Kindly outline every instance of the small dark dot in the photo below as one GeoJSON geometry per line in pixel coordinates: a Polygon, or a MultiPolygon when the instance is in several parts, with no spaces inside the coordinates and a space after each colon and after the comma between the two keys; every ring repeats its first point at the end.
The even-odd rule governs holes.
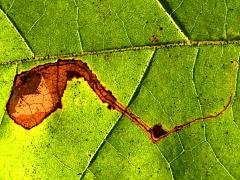
{"type": "Polygon", "coordinates": [[[161,125],[155,125],[152,129],[153,134],[154,138],[158,138],[167,133],[168,132],[164,130],[161,125]]]}

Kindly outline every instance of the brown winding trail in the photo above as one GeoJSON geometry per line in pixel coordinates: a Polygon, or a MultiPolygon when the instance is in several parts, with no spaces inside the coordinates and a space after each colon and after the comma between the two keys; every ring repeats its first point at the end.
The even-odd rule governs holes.
{"type": "Polygon", "coordinates": [[[11,95],[7,104],[7,111],[10,117],[18,124],[26,129],[30,129],[39,124],[53,112],[62,107],[61,99],[66,88],[67,82],[73,78],[78,78],[82,77],[89,85],[103,103],[107,103],[109,109],[117,110],[127,117],[145,132],[152,141],[154,143],[174,133],[183,129],[193,123],[218,117],[227,110],[231,103],[232,97],[232,92],[224,108],[215,114],[212,114],[206,117],[198,118],[188,121],[181,125],[176,126],[171,130],[168,131],[163,129],[161,125],[156,124],[152,128],[137,116],[127,107],[123,105],[113,96],[112,92],[106,89],[100,82],[95,74],[90,69],[87,64],[79,60],[59,60],[56,62],[38,66],[28,71],[23,72],[15,77],[11,95]]]}

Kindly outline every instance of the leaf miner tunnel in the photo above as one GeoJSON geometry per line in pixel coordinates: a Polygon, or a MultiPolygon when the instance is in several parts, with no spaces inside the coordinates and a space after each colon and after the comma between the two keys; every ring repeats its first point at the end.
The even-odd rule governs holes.
{"type": "Polygon", "coordinates": [[[183,124],[179,125],[168,131],[163,128],[161,124],[157,124],[151,127],[136,115],[127,107],[118,102],[114,95],[102,85],[95,74],[90,69],[87,64],[80,60],[71,59],[65,60],[59,60],[57,62],[40,65],[28,71],[23,72],[15,76],[14,82],[9,100],[7,104],[7,112],[14,121],[26,129],[30,129],[38,125],[53,112],[62,107],[61,99],[66,88],[67,82],[73,78],[83,78],[103,103],[107,103],[109,109],[113,109],[120,112],[131,120],[135,124],[143,130],[154,143],[155,143],[171,134],[183,129],[193,123],[218,117],[220,115],[229,107],[232,99],[232,93],[223,109],[216,113],[208,116],[190,120],[183,124]]]}

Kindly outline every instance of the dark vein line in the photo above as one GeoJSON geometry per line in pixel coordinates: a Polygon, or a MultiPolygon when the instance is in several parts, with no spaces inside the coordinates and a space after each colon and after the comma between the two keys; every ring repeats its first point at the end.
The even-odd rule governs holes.
{"type": "MultiPolygon", "coordinates": [[[[97,148],[95,152],[90,159],[83,172],[82,173],[79,178],[81,180],[84,176],[86,172],[86,171],[91,165],[96,158],[98,153],[103,146],[106,141],[110,135],[111,135],[113,131],[120,121],[120,119],[124,116],[121,114],[111,128],[107,133],[103,140],[102,141],[97,148]]],[[[130,98],[129,102],[127,103],[127,107],[129,107],[132,102],[135,97],[136,99],[136,94],[139,90],[142,83],[146,76],[146,74],[149,70],[153,60],[153,58],[156,52],[156,50],[154,50],[153,53],[152,53],[148,63],[146,66],[138,84],[137,84],[136,88],[133,93],[133,94],[130,98]]]]}

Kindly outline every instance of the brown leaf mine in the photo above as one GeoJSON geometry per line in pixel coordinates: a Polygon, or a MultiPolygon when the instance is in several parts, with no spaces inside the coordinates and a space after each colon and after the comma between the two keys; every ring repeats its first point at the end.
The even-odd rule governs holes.
{"type": "Polygon", "coordinates": [[[219,116],[225,112],[230,105],[233,95],[232,86],[230,96],[227,102],[223,108],[214,114],[190,120],[182,124],[176,126],[172,129],[167,131],[163,128],[161,124],[157,124],[152,127],[145,123],[141,118],[136,115],[127,107],[123,105],[113,96],[112,92],[106,89],[100,82],[95,74],[90,69],[87,64],[79,60],[59,60],[56,62],[38,66],[28,71],[23,72],[15,77],[11,95],[7,104],[7,111],[10,117],[18,124],[27,129],[30,129],[40,123],[53,112],[62,107],[61,99],[66,88],[67,82],[73,78],[83,78],[103,103],[106,103],[108,108],[120,112],[129,119],[146,133],[153,143],[155,143],[168,136],[183,129],[192,124],[201,121],[205,121],[219,116]]]}
{"type": "Polygon", "coordinates": [[[29,71],[23,72],[15,77],[14,84],[12,90],[11,95],[7,104],[7,111],[10,117],[18,124],[27,129],[30,129],[35,126],[39,124],[48,116],[58,108],[62,108],[61,99],[65,90],[67,85],[67,81],[73,78],[78,78],[83,77],[84,79],[89,85],[103,103],[107,103],[109,109],[114,109],[120,112],[126,116],[138,126],[142,128],[144,131],[148,132],[150,129],[148,125],[142,121],[139,117],[132,113],[130,109],[124,106],[113,96],[111,91],[107,90],[100,82],[97,77],[90,69],[87,64],[79,60],[59,60],[55,63],[50,63],[43,65],[38,66],[34,68],[29,71]]]}
{"type": "Polygon", "coordinates": [[[63,61],[59,60],[58,62],[54,63],[50,63],[43,65],[38,66],[34,68],[29,71],[23,72],[15,77],[14,83],[11,94],[10,98],[7,104],[7,111],[10,117],[18,124],[27,129],[29,129],[39,124],[48,116],[58,108],[62,108],[61,99],[66,88],[67,81],[75,77],[77,78],[82,77],[89,83],[90,87],[98,92],[97,95],[101,97],[104,96],[108,99],[102,99],[104,102],[109,100],[113,101],[117,100],[111,95],[110,91],[105,90],[105,89],[99,82],[96,77],[96,75],[91,72],[86,63],[81,62],[83,61],[67,60],[63,61]]]}

